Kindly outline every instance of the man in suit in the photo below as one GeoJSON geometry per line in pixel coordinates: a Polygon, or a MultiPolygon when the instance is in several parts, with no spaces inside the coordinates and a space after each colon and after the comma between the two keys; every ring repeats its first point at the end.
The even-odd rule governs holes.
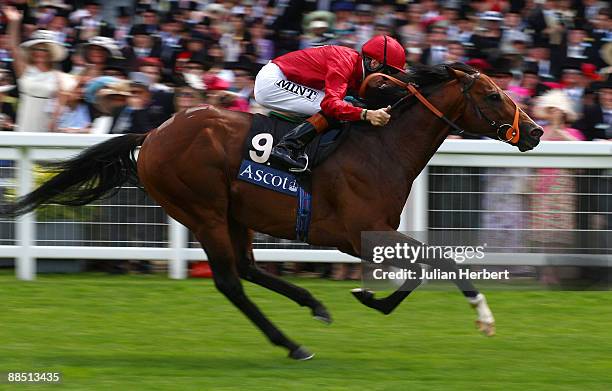
{"type": "Polygon", "coordinates": [[[429,65],[444,63],[446,60],[448,52],[447,43],[447,32],[446,28],[440,25],[431,24],[427,36],[428,47],[423,50],[421,57],[421,63],[429,65]]]}
{"type": "Polygon", "coordinates": [[[593,86],[597,93],[597,102],[592,105],[585,105],[582,117],[574,125],[574,127],[581,130],[588,140],[599,139],[603,139],[612,140],[612,78],[610,75],[606,81],[594,84],[593,86]]]}
{"type": "Polygon", "coordinates": [[[130,70],[135,71],[137,68],[141,59],[150,57],[159,58],[161,54],[158,37],[150,35],[147,30],[147,26],[143,24],[138,24],[133,27],[131,33],[132,37],[130,46],[126,46],[122,51],[123,55],[126,59],[127,65],[130,70]]]}

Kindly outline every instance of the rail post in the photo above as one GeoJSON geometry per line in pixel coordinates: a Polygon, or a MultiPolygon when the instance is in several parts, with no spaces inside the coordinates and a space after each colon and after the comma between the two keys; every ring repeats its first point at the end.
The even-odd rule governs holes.
{"type": "MultiPolygon", "coordinates": [[[[34,280],[36,277],[36,261],[32,254],[32,248],[34,244],[35,236],[35,212],[31,212],[19,217],[15,221],[17,242],[21,249],[16,260],[16,277],[21,280],[34,280]]],[[[26,146],[19,149],[20,157],[17,173],[18,177],[18,184],[17,195],[22,196],[33,190],[33,175],[32,170],[33,166],[30,151],[26,146]]]]}

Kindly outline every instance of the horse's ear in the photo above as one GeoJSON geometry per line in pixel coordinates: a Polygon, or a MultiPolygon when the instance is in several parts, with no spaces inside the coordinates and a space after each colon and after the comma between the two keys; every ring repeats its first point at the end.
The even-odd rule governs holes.
{"type": "Polygon", "coordinates": [[[461,71],[451,68],[453,67],[448,66],[444,67],[446,68],[447,72],[451,78],[454,78],[458,80],[461,80],[464,75],[465,77],[465,73],[461,71]]]}

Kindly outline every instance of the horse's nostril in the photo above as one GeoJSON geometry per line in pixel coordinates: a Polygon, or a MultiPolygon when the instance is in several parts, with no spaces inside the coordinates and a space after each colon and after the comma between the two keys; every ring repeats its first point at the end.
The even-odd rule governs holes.
{"type": "Polygon", "coordinates": [[[529,134],[533,137],[538,139],[544,134],[543,129],[538,127],[531,130],[529,134]]]}

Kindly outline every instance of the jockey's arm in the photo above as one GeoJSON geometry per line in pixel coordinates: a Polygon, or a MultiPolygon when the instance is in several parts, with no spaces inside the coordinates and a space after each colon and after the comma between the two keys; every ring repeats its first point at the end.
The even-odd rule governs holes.
{"type": "Polygon", "coordinates": [[[348,88],[348,81],[351,75],[352,69],[352,65],[342,64],[331,64],[328,68],[325,81],[325,95],[321,103],[321,109],[324,114],[333,118],[344,121],[359,121],[361,118],[362,109],[354,106],[343,100],[346,96],[348,88]]]}
{"type": "Polygon", "coordinates": [[[366,110],[352,105],[344,100],[347,94],[349,80],[352,75],[353,65],[349,59],[338,56],[329,60],[328,69],[325,80],[325,96],[321,102],[321,109],[324,114],[329,117],[344,121],[353,121],[366,120],[376,126],[382,126],[386,124],[390,117],[387,108],[376,110],[366,110]]]}

